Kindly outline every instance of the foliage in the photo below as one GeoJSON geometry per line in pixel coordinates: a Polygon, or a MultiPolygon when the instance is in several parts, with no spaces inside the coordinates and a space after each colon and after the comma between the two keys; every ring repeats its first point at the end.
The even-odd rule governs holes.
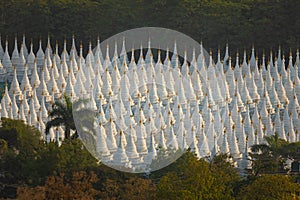
{"type": "Polygon", "coordinates": [[[88,174],[84,171],[77,171],[79,172],[74,171],[69,177],[67,174],[62,173],[59,175],[51,176],[47,177],[46,181],[44,186],[38,186],[33,188],[27,187],[18,187],[18,199],[94,199],[99,192],[93,188],[93,184],[97,182],[97,175],[92,172],[88,174]]]}
{"type": "Polygon", "coordinates": [[[71,130],[75,131],[75,134],[72,135],[72,138],[77,138],[81,132],[81,139],[85,140],[90,139],[90,133],[84,134],[86,133],[85,129],[93,133],[92,134],[96,135],[94,127],[95,118],[97,113],[91,110],[92,109],[86,108],[89,102],[85,99],[80,99],[74,102],[71,101],[70,97],[64,94],[64,99],[60,101],[56,101],[52,106],[52,108],[49,113],[49,117],[52,119],[47,122],[45,132],[49,135],[49,130],[53,127],[63,126],[65,129],[65,139],[67,140],[71,139],[71,130]]]}
{"type": "MultiPolygon", "coordinates": [[[[268,169],[261,152],[268,152],[263,156],[269,156],[270,159],[280,160],[284,158],[299,159],[299,143],[291,143],[278,139],[276,135],[266,138],[267,144],[260,146],[253,146],[254,163],[263,163],[265,168],[259,171],[258,176],[249,176],[242,180],[234,167],[230,157],[224,153],[209,160],[199,159],[190,151],[184,152],[182,156],[177,159],[178,154],[183,152],[176,152],[169,158],[177,161],[157,171],[153,172],[149,175],[124,173],[110,168],[100,163],[90,155],[79,139],[65,140],[59,147],[56,142],[45,143],[41,141],[41,134],[34,128],[25,124],[21,121],[3,118],[0,130],[0,198],[23,199],[142,199],[284,199],[299,198],[299,185],[296,181],[294,176],[287,175],[267,175],[272,169],[268,169]]],[[[163,153],[170,153],[169,150],[163,153]]]]}
{"type": "MultiPolygon", "coordinates": [[[[43,148],[44,144],[40,141],[41,136],[40,132],[36,129],[30,126],[26,125],[20,120],[14,120],[2,118],[2,126],[0,129],[0,137],[2,146],[1,150],[0,175],[0,196],[5,195],[16,189],[15,185],[21,182],[36,184],[40,181],[39,172],[39,168],[37,168],[38,152],[43,148]]],[[[15,198],[12,195],[11,198],[15,198]]]]}
{"type": "Polygon", "coordinates": [[[39,163],[42,165],[41,168],[45,170],[44,176],[49,175],[53,173],[60,173],[68,171],[80,170],[84,170],[85,168],[97,166],[97,161],[84,147],[82,143],[79,139],[75,139],[68,141],[64,141],[60,147],[56,143],[52,142],[46,145],[46,146],[40,153],[39,163]],[[48,162],[42,162],[46,160],[48,162]]]}
{"type": "Polygon", "coordinates": [[[289,143],[284,140],[279,138],[277,133],[274,135],[265,137],[266,143],[264,144],[254,145],[251,147],[252,153],[250,153],[252,160],[252,174],[256,175],[268,173],[282,173],[286,172],[286,168],[285,163],[287,159],[300,160],[300,143],[289,143]]]}
{"type": "Polygon", "coordinates": [[[49,117],[52,119],[48,121],[46,125],[46,134],[49,134],[49,130],[53,127],[64,126],[65,130],[65,139],[70,139],[71,135],[71,130],[76,130],[75,123],[73,117],[72,102],[70,98],[65,93],[64,98],[64,102],[58,101],[54,102],[54,105],[53,103],[52,108],[49,113],[49,117]]]}
{"type": "MultiPolygon", "coordinates": [[[[299,46],[300,24],[300,20],[299,13],[300,5],[293,0],[230,0],[226,1],[214,0],[207,1],[189,0],[137,0],[139,1],[130,0],[126,1],[116,0],[5,0],[0,1],[0,31],[4,36],[9,35],[10,44],[12,44],[15,35],[21,36],[24,32],[28,38],[33,38],[36,44],[33,46],[38,47],[38,40],[41,36],[45,47],[48,34],[57,40],[61,44],[66,37],[68,40],[68,48],[70,48],[71,42],[71,35],[75,34],[78,39],[77,43],[78,47],[81,39],[86,46],[91,38],[96,38],[99,34],[103,40],[122,31],[138,27],[151,26],[170,28],[184,33],[199,41],[203,40],[205,47],[211,47],[215,53],[219,45],[224,45],[228,40],[232,50],[248,48],[254,43],[257,50],[261,53],[264,48],[267,51],[272,48],[277,48],[280,44],[287,54],[290,46],[294,50],[299,46]]],[[[52,41],[53,46],[56,41],[52,41]]],[[[13,44],[9,46],[13,49],[13,44]]]]}
{"type": "Polygon", "coordinates": [[[21,153],[25,153],[36,152],[36,151],[40,146],[40,142],[41,134],[38,130],[33,127],[29,126],[25,124],[20,120],[14,120],[6,118],[2,118],[2,126],[0,129],[0,138],[1,138],[7,141],[9,147],[15,149],[21,153]]]}
{"type": "Polygon", "coordinates": [[[31,187],[33,188],[27,187],[21,187],[21,186],[17,188],[17,193],[18,199],[25,200],[30,199],[35,200],[46,199],[45,191],[45,187],[41,186],[31,187]]]}
{"type": "Polygon", "coordinates": [[[234,166],[231,160],[232,158],[226,154],[221,154],[217,156],[216,156],[211,160],[210,165],[210,169],[216,179],[216,183],[215,184],[219,186],[216,186],[222,188],[222,190],[226,192],[227,196],[221,197],[224,199],[229,199],[235,194],[238,189],[240,185],[241,179],[240,175],[237,173],[237,169],[234,166]]]}
{"type": "Polygon", "coordinates": [[[152,160],[150,167],[151,171],[156,170],[158,171],[154,171],[152,175],[152,179],[160,178],[163,175],[169,171],[172,170],[176,169],[177,166],[173,164],[175,162],[176,164],[176,162],[185,152],[180,149],[176,150],[172,148],[168,147],[166,150],[160,149],[157,153],[157,154],[156,158],[152,160]]]}
{"type": "Polygon", "coordinates": [[[289,177],[285,175],[267,175],[267,174],[259,177],[251,183],[244,187],[241,191],[238,196],[238,199],[258,199],[256,200],[265,199],[294,199],[299,198],[300,186],[298,182],[298,184],[293,182],[290,177],[289,177]]]}
{"type": "Polygon", "coordinates": [[[141,200],[156,199],[156,188],[155,184],[153,184],[151,180],[142,178],[135,177],[133,176],[123,182],[120,183],[119,181],[111,179],[106,180],[100,196],[101,196],[102,199],[124,199],[141,200]]]}
{"type": "MultiPolygon", "coordinates": [[[[157,186],[157,194],[160,199],[233,199],[233,194],[231,190],[226,187],[227,183],[229,185],[231,184],[231,180],[227,179],[223,179],[218,175],[224,174],[228,177],[231,175],[236,177],[236,172],[231,171],[234,174],[227,174],[225,169],[223,173],[213,174],[219,166],[214,166],[212,171],[209,163],[202,159],[198,160],[192,153],[188,152],[181,157],[174,164],[176,170],[171,170],[165,175],[161,178],[157,186]],[[223,181],[219,182],[221,178],[223,181]]],[[[222,162],[226,162],[224,159],[222,162]]],[[[223,170],[221,167],[219,170],[223,170]]]]}
{"type": "Polygon", "coordinates": [[[55,143],[52,142],[47,144],[41,140],[41,133],[33,127],[26,125],[21,121],[1,118],[3,126],[0,130],[0,139],[1,143],[0,154],[1,159],[0,166],[0,196],[12,198],[15,198],[17,185],[21,185],[36,186],[44,183],[47,176],[68,171],[82,170],[88,167],[92,167],[97,166],[97,162],[83,146],[80,140],[76,139],[68,141],[64,141],[60,147],[55,143]]]}

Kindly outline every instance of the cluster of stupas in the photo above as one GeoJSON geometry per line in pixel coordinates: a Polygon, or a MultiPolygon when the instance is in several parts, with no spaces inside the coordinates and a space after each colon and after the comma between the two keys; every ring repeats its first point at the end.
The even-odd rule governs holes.
{"type": "Polygon", "coordinates": [[[115,52],[111,60],[108,52],[111,47],[107,46],[106,55],[102,53],[99,40],[97,46],[93,49],[89,44],[89,50],[85,58],[81,46],[78,54],[75,44],[74,37],[70,52],[66,48],[66,41],[60,56],[57,47],[53,50],[49,39],[45,50],[40,43],[37,53],[33,53],[33,46],[27,49],[24,36],[20,49],[15,39],[15,47],[11,56],[8,52],[8,41],[4,50],[0,45],[0,77],[2,82],[8,81],[1,102],[1,117],[20,119],[40,130],[45,141],[55,140],[60,143],[64,136],[64,127],[51,128],[49,135],[45,135],[45,125],[49,119],[48,112],[55,101],[61,99],[64,93],[71,97],[72,101],[82,98],[88,98],[90,102],[86,106],[100,114],[95,118],[96,142],[96,148],[103,161],[115,165],[130,167],[150,165],[161,149],[179,149],[184,150],[190,148],[199,158],[210,157],[220,153],[230,153],[239,168],[250,168],[248,157],[249,146],[264,143],[264,137],[278,134],[280,138],[293,142],[300,141],[299,133],[300,129],[299,104],[300,95],[299,64],[299,52],[297,51],[295,61],[290,53],[288,62],[278,49],[277,59],[270,53],[268,62],[263,54],[259,64],[253,47],[249,60],[245,50],[241,61],[238,52],[234,61],[229,55],[228,45],[222,61],[219,51],[217,61],[215,65],[211,53],[206,63],[202,44],[200,54],[196,55],[192,49],[187,52],[192,54],[192,61],[188,62],[184,54],[182,64],[179,60],[175,42],[173,54],[170,58],[168,50],[163,61],[159,51],[157,59],[152,58],[150,43],[145,57],[142,50],[138,61],[132,56],[128,59],[124,43],[120,55],[115,44],[115,52]]]}

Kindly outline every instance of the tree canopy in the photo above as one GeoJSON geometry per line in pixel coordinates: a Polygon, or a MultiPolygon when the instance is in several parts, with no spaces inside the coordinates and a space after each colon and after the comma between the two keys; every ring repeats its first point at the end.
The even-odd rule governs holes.
{"type": "Polygon", "coordinates": [[[265,174],[284,173],[292,169],[287,168],[286,164],[287,160],[290,160],[300,162],[300,142],[290,143],[280,138],[277,133],[274,135],[265,137],[266,142],[265,144],[253,145],[251,149],[250,157],[252,158],[252,173],[255,175],[265,174]]]}
{"type": "MultiPolygon", "coordinates": [[[[173,29],[186,34],[198,41],[203,41],[206,48],[212,48],[215,52],[218,47],[223,48],[228,40],[231,49],[234,53],[237,49],[249,48],[254,44],[257,50],[262,51],[263,49],[267,52],[272,48],[276,50],[279,44],[285,49],[285,53],[288,53],[290,47],[294,50],[299,47],[300,27],[300,4],[296,3],[292,0],[230,0],[226,1],[214,0],[209,1],[205,0],[157,0],[153,1],[145,0],[131,0],[127,1],[115,0],[54,0],[50,1],[46,0],[2,0],[0,3],[0,32],[4,38],[7,34],[11,42],[16,34],[20,37],[26,33],[29,42],[29,38],[37,39],[41,37],[44,42],[45,47],[48,34],[53,38],[62,44],[64,38],[68,39],[69,46],[72,34],[78,38],[77,45],[82,41],[86,45],[91,38],[96,39],[99,34],[102,40],[126,30],[139,27],[152,26],[156,26],[173,29]]],[[[9,46],[13,49],[13,44],[9,46]]],[[[95,44],[95,40],[91,41],[95,44]]]]}
{"type": "MultiPolygon", "coordinates": [[[[254,181],[243,188],[238,196],[238,199],[297,199],[297,194],[299,194],[300,190],[299,184],[294,183],[291,181],[291,177],[286,176],[282,175],[264,175],[254,180],[254,181]]],[[[298,196],[299,199],[299,195],[298,196]]]]}
{"type": "MultiPolygon", "coordinates": [[[[250,175],[244,178],[239,175],[229,156],[225,154],[217,155],[211,160],[198,159],[194,154],[188,151],[170,165],[147,176],[143,174],[132,174],[118,171],[110,168],[98,162],[85,148],[79,139],[64,140],[60,146],[54,142],[46,143],[42,140],[39,131],[30,126],[26,125],[21,121],[2,118],[2,126],[0,130],[0,198],[21,199],[135,199],[254,199],[291,199],[291,197],[299,198],[300,193],[297,181],[297,176],[287,174],[264,174],[263,170],[258,177],[250,175]]],[[[280,147],[286,147],[281,156],[288,155],[298,160],[298,155],[294,151],[300,144],[280,141],[276,143],[276,138],[269,137],[267,146],[271,152],[280,147]]],[[[264,162],[263,158],[257,156],[256,162],[264,162]]]]}

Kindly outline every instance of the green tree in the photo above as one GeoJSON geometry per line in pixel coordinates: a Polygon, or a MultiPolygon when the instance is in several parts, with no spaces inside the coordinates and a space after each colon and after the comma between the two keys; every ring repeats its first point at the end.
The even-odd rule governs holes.
{"type": "Polygon", "coordinates": [[[97,161],[86,149],[82,143],[80,139],[76,139],[72,140],[63,142],[61,146],[59,147],[58,158],[59,158],[56,163],[56,170],[60,172],[68,171],[81,170],[91,167],[96,167],[97,165],[97,161]]]}
{"type": "MultiPolygon", "coordinates": [[[[71,130],[77,131],[76,130],[76,129],[73,117],[72,102],[70,98],[66,95],[64,95],[64,102],[60,101],[56,101],[52,106],[52,108],[49,113],[49,117],[52,119],[48,121],[46,125],[46,134],[49,134],[49,130],[53,127],[64,126],[65,130],[65,139],[70,139],[71,137],[71,130]]],[[[75,137],[77,137],[78,136],[76,132],[75,137]]]]}
{"type": "Polygon", "coordinates": [[[68,174],[62,173],[58,175],[55,175],[47,177],[44,186],[30,187],[18,187],[18,199],[95,199],[95,197],[99,192],[92,186],[98,181],[97,175],[93,172],[88,173],[84,171],[73,171],[70,175],[68,174]]]}
{"type": "Polygon", "coordinates": [[[45,144],[41,141],[41,133],[36,129],[32,127],[25,124],[22,121],[2,118],[2,126],[0,129],[1,153],[0,170],[0,197],[11,198],[15,198],[17,185],[22,183],[35,184],[39,184],[42,178],[40,177],[38,165],[37,161],[39,156],[39,151],[43,148],[45,144]]]}
{"type": "MultiPolygon", "coordinates": [[[[86,137],[91,137],[96,134],[94,127],[94,124],[97,114],[96,112],[88,108],[89,102],[87,99],[80,99],[73,102],[71,100],[65,93],[63,101],[56,101],[52,106],[52,108],[49,113],[49,117],[52,119],[47,122],[45,132],[49,135],[49,131],[52,127],[63,126],[65,129],[65,139],[71,139],[71,130],[76,131],[72,138],[77,138],[79,133],[82,133],[83,141],[87,140],[86,137]]],[[[91,138],[88,139],[92,140],[91,138]]]]}
{"type": "MultiPolygon", "coordinates": [[[[298,47],[300,42],[299,33],[300,28],[299,11],[300,6],[292,0],[246,0],[242,1],[230,0],[226,1],[216,0],[205,1],[191,0],[156,0],[152,1],[146,0],[138,1],[130,0],[126,1],[116,0],[8,0],[2,0],[0,3],[0,31],[2,35],[9,35],[9,42],[12,44],[15,34],[21,35],[26,32],[27,38],[34,38],[35,48],[38,48],[38,39],[42,36],[44,48],[48,34],[62,45],[63,39],[68,39],[67,45],[69,50],[71,43],[71,36],[75,33],[78,47],[81,39],[85,47],[92,38],[96,38],[99,34],[103,40],[117,33],[133,28],[148,26],[158,26],[172,29],[183,32],[198,41],[203,41],[205,47],[211,47],[215,53],[219,45],[225,46],[225,42],[229,40],[230,50],[249,48],[253,43],[260,54],[264,48],[266,52],[271,48],[277,48],[280,43],[284,52],[287,53],[290,47],[294,50],[298,47]]],[[[87,54],[87,47],[83,50],[87,54]]],[[[52,40],[52,46],[56,42],[52,40]]],[[[9,48],[14,48],[11,44],[9,48]]]]}
{"type": "Polygon", "coordinates": [[[239,170],[234,167],[234,164],[231,159],[233,159],[227,154],[222,154],[215,156],[210,162],[210,169],[212,173],[216,180],[216,187],[222,188],[223,191],[224,189],[224,197],[221,198],[224,199],[231,199],[233,195],[234,196],[236,195],[236,191],[239,189],[241,180],[241,176],[239,175],[237,170],[239,170]]]}
{"type": "Polygon", "coordinates": [[[154,183],[149,179],[141,178],[134,176],[132,176],[127,179],[122,180],[122,178],[113,179],[109,178],[105,180],[103,187],[104,188],[101,188],[100,198],[103,199],[125,199],[140,200],[157,199],[156,194],[156,187],[154,183]]]}
{"type": "Polygon", "coordinates": [[[265,137],[266,143],[257,145],[253,145],[251,148],[252,152],[249,153],[252,159],[252,173],[255,175],[270,173],[286,172],[285,166],[285,162],[288,158],[292,159],[299,160],[300,157],[299,152],[300,147],[300,143],[290,143],[280,138],[276,132],[275,135],[265,137]]]}
{"type": "Polygon", "coordinates": [[[97,161],[85,148],[79,139],[67,140],[63,141],[61,146],[58,146],[55,142],[45,143],[41,138],[41,133],[36,129],[23,123],[22,121],[2,118],[2,126],[0,129],[0,186],[0,198],[16,198],[17,188],[25,186],[28,187],[34,187],[38,185],[43,185],[46,180],[46,177],[61,173],[68,173],[74,171],[85,170],[92,167],[95,168],[98,166],[97,161]]]}
{"type": "Polygon", "coordinates": [[[253,199],[257,200],[280,199],[299,199],[300,185],[296,183],[295,184],[291,178],[291,177],[284,175],[268,175],[266,174],[259,177],[252,182],[247,185],[242,189],[237,197],[237,199],[253,199]]]}
{"type": "Polygon", "coordinates": [[[98,166],[97,161],[86,149],[82,143],[79,139],[75,139],[71,140],[66,140],[62,142],[61,146],[59,146],[54,142],[47,143],[43,149],[39,151],[39,155],[36,167],[39,168],[39,173],[41,177],[46,177],[55,174],[65,172],[88,169],[89,168],[98,166]]]}
{"type": "MultiPolygon", "coordinates": [[[[160,179],[157,185],[157,195],[159,199],[233,199],[233,192],[230,187],[225,185],[232,185],[232,180],[230,180],[229,176],[237,176],[237,173],[235,171],[226,169],[221,173],[213,174],[218,170],[223,170],[220,166],[226,166],[219,161],[212,167],[208,162],[202,159],[198,160],[196,156],[190,152],[187,152],[173,164],[170,167],[171,170],[163,176],[160,179]],[[223,177],[220,177],[220,175],[226,175],[227,178],[220,182],[223,177]]],[[[231,168],[233,166],[229,165],[227,167],[231,168]]],[[[224,159],[222,162],[226,162],[224,159]]]]}

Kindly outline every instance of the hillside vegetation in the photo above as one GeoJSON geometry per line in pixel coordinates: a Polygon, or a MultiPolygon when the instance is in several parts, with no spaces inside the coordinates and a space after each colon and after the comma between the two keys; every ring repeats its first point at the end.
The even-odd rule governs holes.
{"type": "Polygon", "coordinates": [[[150,26],[170,28],[185,33],[200,42],[202,40],[207,49],[212,48],[216,54],[217,47],[223,48],[228,40],[232,54],[239,48],[240,52],[244,48],[250,49],[253,43],[257,50],[268,52],[271,48],[277,49],[280,44],[287,55],[290,47],[294,52],[299,47],[300,27],[300,4],[292,0],[191,0],[129,0],[125,1],[117,0],[0,0],[0,32],[2,36],[2,41],[7,34],[11,42],[16,34],[20,38],[25,32],[28,44],[31,38],[36,39],[41,37],[46,45],[47,34],[62,44],[63,39],[68,39],[69,46],[73,33],[77,39],[77,46],[81,41],[86,45],[92,37],[94,46],[98,35],[103,40],[115,34],[132,28],[150,26]]]}

